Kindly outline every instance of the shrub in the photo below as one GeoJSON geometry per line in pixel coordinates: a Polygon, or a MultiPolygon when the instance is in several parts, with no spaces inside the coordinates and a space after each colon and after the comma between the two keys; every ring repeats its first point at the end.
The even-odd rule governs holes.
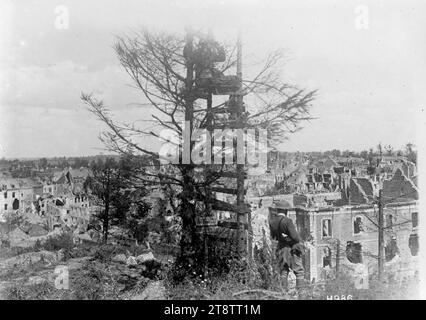
{"type": "Polygon", "coordinates": [[[57,289],[51,284],[47,282],[43,282],[38,284],[25,285],[23,282],[19,282],[6,289],[6,298],[9,300],[39,300],[50,299],[55,294],[57,294],[57,289]]]}
{"type": "Polygon", "coordinates": [[[38,239],[37,239],[34,245],[34,251],[39,251],[44,248],[43,247],[43,246],[40,240],[38,239]]]}
{"type": "Polygon", "coordinates": [[[74,247],[70,253],[70,256],[74,258],[80,258],[84,257],[91,256],[96,252],[96,248],[94,246],[90,246],[84,244],[74,247]]]}
{"type": "Polygon", "coordinates": [[[48,237],[42,246],[44,250],[51,251],[56,251],[62,249],[69,251],[74,247],[73,237],[71,233],[67,232],[65,232],[58,235],[56,236],[52,236],[48,237]]]}
{"type": "Polygon", "coordinates": [[[96,260],[103,261],[109,261],[113,258],[112,257],[118,254],[125,254],[128,249],[123,246],[117,245],[108,244],[104,244],[96,248],[94,253],[94,257],[96,260]]]}
{"type": "Polygon", "coordinates": [[[72,298],[79,300],[98,300],[104,298],[104,289],[103,287],[105,275],[101,270],[97,269],[95,265],[89,262],[82,269],[82,270],[75,273],[70,282],[70,288],[72,291],[72,298]]]}
{"type": "Polygon", "coordinates": [[[10,240],[8,239],[4,239],[0,241],[1,245],[0,247],[3,248],[10,248],[10,240]]]}
{"type": "Polygon", "coordinates": [[[11,248],[12,256],[14,256],[19,255],[30,252],[32,252],[35,250],[31,247],[13,247],[11,248]]]}
{"type": "Polygon", "coordinates": [[[145,253],[149,252],[148,248],[144,245],[141,245],[131,244],[128,249],[129,252],[134,256],[138,256],[145,253]]]}

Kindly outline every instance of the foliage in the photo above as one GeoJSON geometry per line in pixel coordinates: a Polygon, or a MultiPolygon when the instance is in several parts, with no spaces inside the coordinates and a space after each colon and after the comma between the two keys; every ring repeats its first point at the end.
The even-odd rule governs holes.
{"type": "Polygon", "coordinates": [[[417,151],[413,148],[415,148],[415,145],[412,143],[407,143],[405,147],[405,155],[406,155],[408,160],[414,163],[417,163],[417,151]]]}
{"type": "Polygon", "coordinates": [[[52,299],[55,295],[60,296],[59,290],[54,287],[50,282],[45,281],[41,283],[27,285],[23,282],[19,282],[6,289],[6,298],[9,300],[48,300],[52,299]]]}
{"type": "Polygon", "coordinates": [[[149,230],[149,226],[147,224],[147,215],[151,208],[150,204],[142,200],[138,199],[134,199],[132,204],[128,211],[124,220],[121,224],[122,227],[126,229],[131,237],[135,239],[139,242],[143,242],[146,238],[148,234],[149,230]]]}
{"type": "Polygon", "coordinates": [[[57,251],[62,249],[68,252],[70,252],[74,246],[73,237],[72,233],[70,232],[62,232],[61,234],[53,236],[48,237],[44,243],[43,244],[39,243],[37,245],[37,241],[35,245],[49,251],[57,251]]]}
{"type": "Polygon", "coordinates": [[[103,271],[97,268],[94,264],[89,262],[78,272],[72,275],[70,279],[70,284],[72,291],[72,298],[78,300],[99,300],[104,298],[105,291],[104,288],[105,279],[107,276],[103,271]]]}
{"type": "Polygon", "coordinates": [[[118,225],[128,228],[131,233],[137,233],[138,230],[137,225],[140,219],[146,215],[150,208],[142,198],[146,193],[144,187],[139,185],[135,189],[136,178],[133,173],[138,172],[139,164],[131,157],[123,157],[118,161],[108,157],[105,161],[100,159],[96,162],[92,163],[91,168],[92,173],[85,182],[84,187],[91,195],[93,200],[100,210],[94,217],[99,221],[102,227],[103,238],[103,242],[107,243],[109,231],[111,226],[118,225]]]}
{"type": "Polygon", "coordinates": [[[220,276],[215,275],[206,279],[199,277],[186,278],[181,282],[177,282],[172,279],[168,278],[166,282],[169,298],[175,300],[201,299],[218,300],[224,300],[247,299],[251,300],[258,299],[298,300],[302,299],[315,300],[324,300],[334,297],[356,300],[383,300],[418,299],[418,283],[414,278],[403,283],[370,281],[369,289],[356,289],[352,278],[346,274],[340,274],[337,278],[318,283],[307,283],[304,289],[297,291],[291,283],[288,291],[284,291],[280,283],[280,276],[273,273],[268,273],[268,286],[263,286],[264,280],[259,272],[259,262],[254,261],[250,267],[241,268],[240,266],[233,267],[228,274],[220,276]]]}
{"type": "Polygon", "coordinates": [[[118,254],[125,254],[127,249],[122,246],[120,246],[109,244],[103,244],[95,249],[93,256],[95,259],[106,262],[107,261],[111,261],[112,257],[118,254]]]}
{"type": "Polygon", "coordinates": [[[22,215],[21,215],[17,212],[12,212],[5,214],[6,224],[7,225],[8,225],[10,230],[12,230],[19,227],[24,221],[24,219],[22,215]]]}

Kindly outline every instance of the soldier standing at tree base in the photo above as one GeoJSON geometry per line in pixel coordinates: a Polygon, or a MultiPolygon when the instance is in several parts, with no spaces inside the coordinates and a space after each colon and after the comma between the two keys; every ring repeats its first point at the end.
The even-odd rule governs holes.
{"type": "Polygon", "coordinates": [[[287,213],[289,206],[288,202],[284,201],[276,203],[274,207],[270,208],[269,219],[269,224],[272,238],[278,242],[276,254],[278,269],[283,278],[283,286],[286,291],[288,288],[288,276],[291,269],[296,277],[296,288],[300,289],[304,287],[305,282],[304,278],[305,274],[301,256],[304,254],[304,249],[301,238],[294,225],[291,219],[287,217],[287,213]]]}

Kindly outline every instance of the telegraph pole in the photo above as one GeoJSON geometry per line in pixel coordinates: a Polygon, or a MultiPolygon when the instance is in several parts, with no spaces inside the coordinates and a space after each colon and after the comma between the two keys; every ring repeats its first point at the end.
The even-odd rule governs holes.
{"type": "MultiPolygon", "coordinates": [[[[210,89],[207,95],[206,121],[206,128],[212,138],[213,126],[212,128],[213,122],[212,105],[213,95],[210,89]]],[[[206,226],[203,227],[204,232],[204,276],[205,280],[208,275],[208,258],[209,254],[208,245],[208,234],[206,231],[206,226]]],[[[205,203],[205,217],[211,217],[212,207],[210,201],[212,197],[212,191],[210,185],[206,185],[206,189],[205,191],[207,200],[205,203]]],[[[211,172],[209,165],[205,169],[205,175],[206,179],[211,179],[211,172]]],[[[214,155],[212,151],[210,154],[210,161],[212,165],[214,162],[214,155]]],[[[212,139],[209,146],[210,150],[213,150],[213,139],[212,139]]],[[[205,149],[204,152],[208,152],[205,149]]]]}
{"type": "MultiPolygon", "coordinates": [[[[238,129],[242,129],[242,125],[240,117],[242,112],[243,105],[242,86],[242,51],[241,36],[239,33],[237,43],[237,75],[239,83],[240,88],[236,96],[236,100],[238,108],[238,112],[237,112],[236,116],[238,120],[238,129]]],[[[237,206],[242,206],[244,203],[244,164],[240,164],[237,160],[237,206]]],[[[238,214],[239,218],[242,215],[238,214]]],[[[238,154],[237,159],[238,161],[238,154]]],[[[241,150],[236,150],[239,151],[241,150]]]]}
{"type": "MultiPolygon", "coordinates": [[[[236,114],[237,122],[237,127],[240,134],[243,134],[244,127],[241,118],[244,112],[242,76],[242,52],[241,31],[238,32],[237,47],[237,76],[239,83],[239,89],[236,95],[237,110],[236,114]]],[[[239,241],[244,239],[244,251],[248,253],[249,260],[252,256],[251,221],[251,212],[237,212],[238,232],[239,241]],[[246,229],[247,226],[247,233],[246,229]]],[[[240,163],[239,158],[243,157],[245,163],[245,153],[244,146],[240,143],[245,140],[241,137],[237,146],[237,164],[236,168],[237,174],[237,205],[239,208],[243,208],[245,204],[244,194],[245,194],[244,180],[245,172],[244,163],[240,163]]]]}
{"type": "Polygon", "coordinates": [[[378,279],[382,281],[384,270],[384,259],[385,261],[384,252],[384,216],[383,212],[382,193],[382,189],[379,190],[378,207],[378,240],[378,279]]]}
{"type": "Polygon", "coordinates": [[[341,244],[339,239],[337,239],[336,244],[336,266],[335,264],[336,270],[336,278],[339,277],[340,269],[340,246],[341,244]]]}

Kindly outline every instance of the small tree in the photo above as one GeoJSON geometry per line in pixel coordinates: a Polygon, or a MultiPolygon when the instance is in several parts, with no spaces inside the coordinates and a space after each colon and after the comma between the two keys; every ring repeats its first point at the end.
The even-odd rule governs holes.
{"type": "Polygon", "coordinates": [[[130,193],[128,196],[131,202],[131,205],[124,219],[121,220],[121,226],[127,230],[129,235],[135,239],[139,242],[143,242],[148,234],[149,230],[146,219],[151,208],[150,204],[142,199],[146,194],[146,190],[142,189],[140,190],[136,190],[130,193]],[[143,194],[140,193],[143,192],[143,194]]]}
{"type": "Polygon", "coordinates": [[[367,150],[364,150],[360,152],[360,158],[361,156],[364,160],[368,160],[369,154],[367,150]]]}
{"type": "Polygon", "coordinates": [[[76,158],[73,166],[75,168],[87,167],[89,166],[89,162],[88,159],[82,158],[78,157],[80,158],[76,158]]]}
{"type": "Polygon", "coordinates": [[[48,162],[46,158],[41,158],[39,162],[39,167],[45,169],[47,168],[48,164],[48,162]]]}
{"type": "Polygon", "coordinates": [[[389,157],[390,156],[393,154],[393,147],[391,145],[386,145],[388,146],[385,146],[386,153],[389,157]]]}
{"type": "Polygon", "coordinates": [[[340,150],[336,149],[333,149],[331,152],[332,156],[335,157],[340,157],[341,155],[341,154],[340,150]]]}
{"type": "Polygon", "coordinates": [[[414,149],[415,145],[414,144],[409,142],[409,143],[406,144],[405,149],[405,154],[409,162],[410,161],[414,163],[417,163],[417,153],[414,149]]]}
{"type": "Polygon", "coordinates": [[[380,142],[377,146],[377,147],[378,154],[381,158],[383,154],[383,148],[381,143],[380,142]]]}
{"type": "Polygon", "coordinates": [[[132,182],[132,165],[130,159],[122,159],[118,162],[111,158],[108,158],[104,161],[100,160],[92,163],[91,168],[92,173],[87,179],[85,183],[85,189],[92,195],[94,203],[98,206],[100,210],[94,217],[102,224],[103,243],[107,243],[109,230],[112,225],[127,225],[126,220],[128,217],[128,213],[132,205],[138,206],[137,213],[146,212],[150,207],[144,206],[144,202],[140,199],[136,200],[131,192],[132,182]]]}

